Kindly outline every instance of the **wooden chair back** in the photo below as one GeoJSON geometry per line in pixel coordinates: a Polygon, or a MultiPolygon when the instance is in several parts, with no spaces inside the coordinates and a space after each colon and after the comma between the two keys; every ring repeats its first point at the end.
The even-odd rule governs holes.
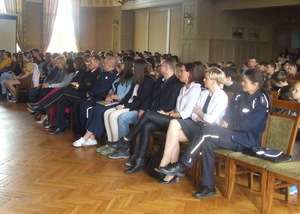
{"type": "Polygon", "coordinates": [[[270,114],[265,132],[266,132],[266,136],[262,138],[261,146],[271,147],[285,152],[290,155],[292,154],[297,134],[300,121],[300,103],[297,103],[283,100],[273,99],[272,104],[273,109],[279,109],[283,110],[279,112],[273,110],[270,114]]]}
{"type": "Polygon", "coordinates": [[[294,77],[288,76],[287,78],[287,82],[292,85],[294,85],[298,82],[300,82],[300,77],[294,77]]]}

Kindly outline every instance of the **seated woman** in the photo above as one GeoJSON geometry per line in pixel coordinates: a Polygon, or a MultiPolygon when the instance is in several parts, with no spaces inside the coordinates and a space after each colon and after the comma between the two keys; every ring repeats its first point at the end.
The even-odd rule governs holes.
{"type": "MultiPolygon", "coordinates": [[[[133,72],[134,74],[134,84],[129,92],[124,98],[120,104],[113,108],[106,110],[104,114],[104,122],[108,140],[110,142],[114,142],[126,135],[130,131],[123,128],[119,129],[118,124],[119,116],[120,116],[127,112],[132,111],[136,112],[138,115],[138,111],[146,99],[150,95],[154,82],[151,76],[147,62],[143,59],[139,59],[134,62],[133,72]]],[[[102,153],[100,154],[107,155],[113,153],[113,149],[106,145],[99,147],[96,151],[102,153]]]]}
{"type": "Polygon", "coordinates": [[[2,95],[5,96],[6,96],[7,91],[6,86],[6,82],[11,79],[12,79],[16,76],[20,75],[22,71],[22,70],[18,61],[18,53],[13,53],[11,59],[12,57],[12,62],[9,71],[2,74],[0,78],[0,82],[2,87],[2,95]]]}
{"type": "MultiPolygon", "coordinates": [[[[86,132],[84,136],[73,142],[73,146],[75,147],[88,146],[92,146],[97,144],[95,137],[100,136],[105,132],[104,121],[104,112],[109,109],[118,105],[116,104],[106,106],[98,104],[92,107],[88,112],[88,116],[86,126],[86,132]]],[[[118,101],[120,103],[129,91],[132,85],[133,80],[132,75],[132,69],[134,60],[133,57],[123,57],[124,68],[119,75],[119,78],[113,82],[112,87],[105,99],[105,103],[109,104],[118,101]]]]}
{"type": "MultiPolygon", "coordinates": [[[[118,150],[114,153],[108,156],[108,157],[112,158],[129,157],[129,142],[133,140],[138,134],[141,134],[136,143],[135,148],[134,154],[126,164],[132,167],[124,172],[128,173],[132,173],[140,171],[144,169],[144,160],[146,153],[150,140],[150,136],[151,132],[157,131],[166,130],[169,125],[169,122],[174,118],[180,118],[185,119],[191,117],[194,108],[201,91],[201,86],[198,82],[200,76],[195,64],[193,63],[186,63],[181,67],[181,71],[179,73],[179,80],[185,84],[182,88],[177,99],[176,109],[169,112],[165,112],[161,110],[157,112],[149,111],[145,112],[139,121],[131,131],[124,137],[120,139],[117,143],[113,144],[107,144],[118,150]]],[[[216,71],[219,73],[224,76],[223,71],[216,71]]]]}
{"type": "Polygon", "coordinates": [[[276,72],[271,76],[271,89],[272,91],[276,91],[280,92],[282,88],[282,87],[290,85],[289,84],[287,80],[287,76],[285,72],[286,71],[281,70],[276,72]]]}
{"type": "Polygon", "coordinates": [[[74,76],[73,60],[71,59],[67,59],[69,60],[69,64],[66,63],[66,60],[64,56],[59,56],[55,58],[56,65],[58,68],[58,73],[54,80],[50,82],[46,83],[43,83],[40,88],[37,89],[36,99],[39,100],[40,100],[44,97],[51,91],[55,88],[60,88],[65,87],[69,85],[71,81],[74,76]]]}
{"type": "MultiPolygon", "coordinates": [[[[30,108],[31,107],[37,105],[38,105],[44,100],[58,91],[63,87],[75,87],[77,83],[82,83],[84,78],[86,74],[86,65],[84,62],[82,57],[75,57],[75,59],[67,59],[66,64],[66,69],[68,74],[67,74],[64,79],[65,80],[60,83],[55,83],[51,84],[51,88],[53,87],[54,89],[46,95],[40,100],[36,103],[31,103],[27,104],[29,108],[28,107],[29,112],[33,112],[30,108]],[[69,82],[69,79],[72,75],[72,78],[69,82]],[[74,70],[76,70],[75,74],[74,70]],[[68,83],[68,85],[64,84],[68,83]]],[[[43,122],[48,121],[48,117],[46,114],[42,114],[39,121],[36,122],[42,124],[43,122]]],[[[55,108],[51,108],[50,115],[50,124],[54,121],[54,117],[56,108],[54,107],[55,108]]]]}
{"type": "Polygon", "coordinates": [[[34,70],[34,66],[32,60],[32,56],[31,52],[24,52],[23,54],[23,58],[24,64],[22,69],[22,73],[19,75],[14,77],[14,78],[7,81],[6,84],[7,89],[9,90],[12,96],[10,101],[12,102],[16,102],[16,90],[15,85],[19,85],[21,84],[20,80],[24,80],[26,78],[30,78],[32,75],[34,70]]]}
{"type": "Polygon", "coordinates": [[[0,74],[4,73],[5,72],[9,71],[12,61],[11,56],[11,52],[7,51],[4,51],[2,56],[2,60],[0,64],[0,74]]]}
{"type": "MultiPolygon", "coordinates": [[[[262,72],[255,68],[246,71],[243,77],[243,92],[239,93],[230,104],[220,125],[206,125],[202,126],[202,129],[194,129],[190,127],[193,131],[186,129],[181,129],[179,139],[185,135],[192,139],[192,143],[178,162],[170,164],[164,167],[160,167],[159,170],[166,175],[179,176],[184,176],[185,167],[192,167],[201,150],[202,156],[202,186],[198,192],[193,195],[197,198],[204,198],[215,195],[216,193],[214,182],[214,173],[215,161],[214,150],[221,149],[229,149],[235,151],[240,151],[260,145],[261,139],[266,126],[266,122],[270,108],[269,103],[269,97],[270,91],[268,78],[264,76],[262,72]]],[[[177,133],[178,129],[174,132],[177,133]]]]}
{"type": "MultiPolygon", "coordinates": [[[[164,154],[160,164],[160,168],[166,166],[170,163],[174,163],[178,161],[179,154],[180,148],[179,142],[183,142],[188,141],[192,142],[194,134],[200,130],[206,125],[220,125],[220,123],[227,107],[228,101],[228,97],[224,91],[220,87],[224,80],[221,75],[217,76],[216,74],[211,72],[206,72],[204,82],[207,89],[201,93],[193,112],[191,119],[181,120],[183,119],[175,119],[171,120],[167,133],[164,154]]],[[[168,184],[178,177],[178,176],[167,176],[159,182],[168,184]]],[[[214,70],[220,70],[217,68],[211,68],[214,70]]]]}
{"type": "Polygon", "coordinates": [[[296,64],[292,63],[288,63],[287,72],[287,76],[295,77],[297,74],[297,68],[296,64]]]}

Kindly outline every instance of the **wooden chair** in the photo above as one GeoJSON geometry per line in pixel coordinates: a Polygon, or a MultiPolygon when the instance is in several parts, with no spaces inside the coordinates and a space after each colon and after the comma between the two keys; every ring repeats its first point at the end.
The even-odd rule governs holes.
{"type": "MultiPolygon", "coordinates": [[[[268,167],[267,168],[268,173],[267,190],[266,194],[267,198],[265,201],[265,204],[263,204],[263,212],[264,214],[268,214],[270,211],[274,195],[274,190],[279,189],[284,187],[288,187],[292,185],[298,185],[298,189],[300,186],[300,161],[294,161],[294,162],[274,164],[268,167]],[[276,185],[277,181],[280,181],[280,185],[276,185]]],[[[300,201],[300,194],[298,191],[297,196],[297,202],[299,205],[300,201]]],[[[289,191],[286,191],[288,194],[289,196],[289,191]]]]}
{"type": "MultiPolygon", "coordinates": [[[[292,115],[288,115],[281,113],[272,111],[269,117],[269,121],[266,130],[266,136],[262,140],[261,146],[271,147],[285,152],[286,154],[290,155],[292,154],[295,141],[298,130],[298,127],[300,119],[300,104],[281,100],[273,99],[273,108],[283,109],[292,111],[297,112],[296,116],[292,115]]],[[[260,186],[262,194],[262,199],[261,208],[263,212],[266,198],[267,170],[268,166],[269,167],[275,164],[272,162],[243,154],[240,152],[233,152],[228,154],[229,159],[228,180],[227,194],[226,195],[229,200],[231,198],[235,181],[235,176],[238,174],[252,173],[256,172],[260,173],[260,177],[261,181],[260,186]]]]}
{"type": "Polygon", "coordinates": [[[273,100],[274,99],[278,99],[278,98],[280,94],[280,92],[276,91],[272,91],[271,93],[272,95],[273,100]]]}
{"type": "Polygon", "coordinates": [[[29,90],[32,86],[32,74],[26,77],[27,78],[21,79],[19,80],[20,84],[16,85],[16,100],[18,100],[19,96],[19,94],[24,93],[28,93],[29,90]]]}
{"type": "Polygon", "coordinates": [[[300,77],[294,77],[288,76],[287,79],[288,83],[292,85],[294,85],[298,82],[300,82],[300,77]]]}

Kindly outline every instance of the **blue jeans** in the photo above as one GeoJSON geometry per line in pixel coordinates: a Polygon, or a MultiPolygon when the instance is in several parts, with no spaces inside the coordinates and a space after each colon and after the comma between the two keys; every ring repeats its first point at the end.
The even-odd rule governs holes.
{"type": "Polygon", "coordinates": [[[119,116],[118,118],[119,134],[119,138],[126,136],[129,132],[129,125],[131,124],[135,124],[138,120],[137,115],[138,117],[138,111],[130,111],[125,113],[124,113],[119,116]]]}
{"type": "Polygon", "coordinates": [[[0,80],[2,88],[2,94],[6,94],[7,93],[7,89],[5,84],[8,80],[13,79],[13,75],[10,74],[5,72],[5,73],[2,74],[0,78],[0,80]]]}

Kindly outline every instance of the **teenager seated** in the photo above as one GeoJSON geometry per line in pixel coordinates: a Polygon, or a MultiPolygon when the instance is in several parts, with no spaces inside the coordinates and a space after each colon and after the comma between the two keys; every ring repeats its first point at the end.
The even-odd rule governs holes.
{"type": "Polygon", "coordinates": [[[215,157],[214,150],[221,149],[227,149],[235,151],[240,151],[260,145],[261,139],[266,126],[266,121],[268,117],[269,109],[269,96],[270,92],[269,87],[269,81],[259,69],[254,68],[246,71],[243,77],[243,92],[240,93],[232,100],[220,125],[204,125],[200,128],[192,132],[189,130],[187,131],[183,129],[179,132],[179,139],[190,133],[191,143],[184,155],[180,157],[179,161],[159,168],[161,172],[167,175],[178,176],[185,176],[185,167],[192,167],[201,151],[202,165],[202,185],[198,192],[193,195],[197,198],[207,198],[205,197],[216,195],[214,180],[215,157]]]}
{"type": "MultiPolygon", "coordinates": [[[[120,117],[125,114],[129,113],[130,114],[138,115],[139,110],[142,109],[145,104],[145,101],[151,94],[154,82],[151,76],[148,64],[145,59],[139,59],[134,62],[134,68],[133,66],[134,74],[134,83],[131,88],[129,92],[117,106],[108,110],[104,114],[104,122],[107,135],[108,142],[115,142],[122,137],[129,133],[129,126],[119,126],[120,117]]],[[[108,155],[114,152],[112,148],[106,145],[99,147],[96,151],[104,155],[108,155]]],[[[125,117],[126,122],[130,122],[125,117]]],[[[125,62],[126,57],[124,57],[125,62]]]]}
{"type": "Polygon", "coordinates": [[[34,66],[32,60],[32,54],[29,52],[24,52],[23,54],[23,58],[24,64],[22,68],[22,72],[20,75],[16,76],[12,79],[8,80],[6,83],[6,88],[10,91],[11,95],[11,99],[8,101],[13,102],[17,102],[16,97],[16,90],[15,86],[17,85],[21,85],[23,83],[19,82],[27,78],[31,78],[32,75],[34,70],[34,66]]]}

